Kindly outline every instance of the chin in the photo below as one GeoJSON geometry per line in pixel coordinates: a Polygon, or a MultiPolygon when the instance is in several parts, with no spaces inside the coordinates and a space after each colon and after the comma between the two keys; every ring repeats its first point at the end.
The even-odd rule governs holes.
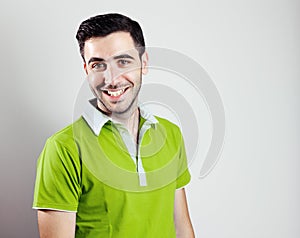
{"type": "Polygon", "coordinates": [[[128,107],[119,107],[111,108],[111,110],[110,110],[112,114],[117,114],[119,115],[129,113],[135,108],[131,106],[126,106],[128,107]]]}
{"type": "Polygon", "coordinates": [[[128,109],[120,108],[118,108],[110,110],[113,115],[114,113],[117,114],[123,114],[128,112],[130,110],[128,109]]]}

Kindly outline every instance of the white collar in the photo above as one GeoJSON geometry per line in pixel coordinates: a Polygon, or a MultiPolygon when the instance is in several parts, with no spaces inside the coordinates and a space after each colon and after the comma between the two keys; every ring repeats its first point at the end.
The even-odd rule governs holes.
{"type": "MultiPolygon", "coordinates": [[[[108,121],[112,121],[112,119],[108,116],[103,113],[96,108],[97,106],[97,99],[95,98],[90,100],[89,100],[86,106],[82,115],[90,127],[93,131],[95,135],[99,136],[100,132],[102,128],[108,121]]],[[[145,120],[145,124],[151,125],[155,125],[158,121],[146,108],[139,104],[140,114],[145,120]]]]}

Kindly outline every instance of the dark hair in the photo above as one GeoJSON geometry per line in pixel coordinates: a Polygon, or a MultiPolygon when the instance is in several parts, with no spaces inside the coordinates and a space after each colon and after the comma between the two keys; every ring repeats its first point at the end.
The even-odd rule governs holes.
{"type": "Polygon", "coordinates": [[[79,46],[81,55],[84,61],[84,50],[85,42],[91,38],[96,37],[104,37],[112,33],[120,31],[128,32],[132,38],[136,48],[138,49],[140,56],[144,53],[145,49],[145,45],[143,33],[139,23],[133,20],[126,16],[120,14],[114,13],[109,14],[97,15],[86,20],[81,23],[77,32],[76,36],[79,46]]]}

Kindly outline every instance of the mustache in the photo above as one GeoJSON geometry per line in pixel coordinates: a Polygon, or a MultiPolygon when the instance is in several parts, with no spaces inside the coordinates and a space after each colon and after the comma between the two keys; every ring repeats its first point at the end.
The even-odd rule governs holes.
{"type": "Polygon", "coordinates": [[[101,84],[96,86],[95,88],[97,91],[101,91],[114,89],[115,90],[122,89],[133,85],[130,84],[128,83],[126,84],[120,84],[114,85],[108,84],[110,85],[105,85],[101,84]]]}

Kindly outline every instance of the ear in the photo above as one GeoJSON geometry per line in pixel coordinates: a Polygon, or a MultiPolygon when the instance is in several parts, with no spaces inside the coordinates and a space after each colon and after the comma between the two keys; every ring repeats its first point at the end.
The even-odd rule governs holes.
{"type": "Polygon", "coordinates": [[[145,51],[142,56],[141,58],[142,68],[141,66],[142,70],[142,74],[144,75],[148,73],[148,53],[145,51]]]}
{"type": "Polygon", "coordinates": [[[84,70],[87,76],[88,73],[87,70],[87,66],[85,62],[84,64],[84,70]]]}

